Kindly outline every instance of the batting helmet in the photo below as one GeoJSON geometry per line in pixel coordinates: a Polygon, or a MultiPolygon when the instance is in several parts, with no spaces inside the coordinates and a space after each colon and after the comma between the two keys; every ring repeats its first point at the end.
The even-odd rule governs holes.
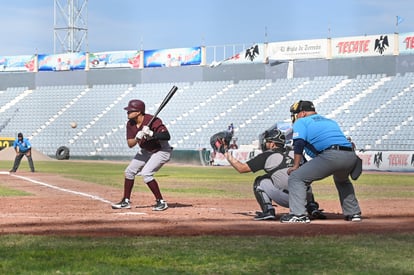
{"type": "Polygon", "coordinates": [[[315,111],[315,109],[314,104],[310,101],[303,101],[301,100],[291,105],[290,109],[291,115],[291,120],[293,124],[295,122],[297,118],[297,114],[303,111],[315,111]]]}
{"type": "Polygon", "coordinates": [[[141,112],[143,115],[145,112],[145,103],[143,101],[139,100],[130,100],[127,107],[126,107],[123,109],[129,112],[141,112]]]}
{"type": "Polygon", "coordinates": [[[286,141],[285,135],[278,129],[273,129],[265,132],[264,137],[264,142],[273,142],[282,146],[280,147],[282,147],[285,145],[286,141]]]}

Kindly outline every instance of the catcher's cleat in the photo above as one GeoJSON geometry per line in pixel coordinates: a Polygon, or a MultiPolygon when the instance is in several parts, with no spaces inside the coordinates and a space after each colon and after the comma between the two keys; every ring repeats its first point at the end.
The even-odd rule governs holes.
{"type": "Polygon", "coordinates": [[[276,220],[275,211],[276,210],[272,209],[266,212],[256,212],[256,214],[254,218],[254,220],[258,221],[263,220],[276,220]]]}
{"type": "Polygon", "coordinates": [[[156,204],[153,208],[152,210],[155,211],[162,211],[167,209],[168,207],[167,202],[161,199],[160,200],[156,200],[156,204]]]}
{"type": "Polygon", "coordinates": [[[127,198],[123,198],[119,203],[115,204],[112,205],[112,209],[130,209],[131,207],[131,201],[127,198]]]}
{"type": "Polygon", "coordinates": [[[358,222],[362,221],[362,219],[361,214],[353,214],[355,215],[351,215],[345,216],[345,220],[347,221],[358,222]]]}
{"type": "Polygon", "coordinates": [[[286,214],[282,216],[280,220],[281,223],[310,223],[310,220],[308,216],[304,215],[300,215],[300,216],[292,214],[286,214]]]}
{"type": "Polygon", "coordinates": [[[310,214],[313,219],[319,219],[323,220],[327,218],[325,214],[322,211],[324,210],[318,209],[314,210],[310,213],[310,214]]]}
{"type": "Polygon", "coordinates": [[[307,211],[309,216],[314,219],[325,219],[327,218],[325,214],[323,213],[323,209],[319,209],[319,204],[316,202],[309,202],[306,206],[307,211]]]}

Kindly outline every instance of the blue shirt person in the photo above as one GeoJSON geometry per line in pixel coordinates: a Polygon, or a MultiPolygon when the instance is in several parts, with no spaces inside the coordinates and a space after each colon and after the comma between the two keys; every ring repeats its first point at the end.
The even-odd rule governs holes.
{"type": "Polygon", "coordinates": [[[340,202],[345,220],[352,221],[361,221],[361,211],[355,193],[353,185],[349,178],[351,172],[357,163],[357,155],[336,121],[327,118],[316,113],[316,109],[311,101],[302,101],[302,100],[293,104],[290,109],[293,128],[294,165],[288,169],[289,179],[288,178],[289,195],[289,201],[290,213],[281,217],[281,223],[290,223],[294,222],[305,223],[309,223],[310,221],[306,214],[306,189],[312,182],[320,180],[332,175],[336,187],[338,191],[340,202]],[[300,166],[300,162],[305,151],[313,159],[300,166]]]}
{"type": "Polygon", "coordinates": [[[14,141],[13,146],[14,150],[15,148],[16,156],[14,162],[13,168],[9,171],[12,172],[16,172],[20,164],[22,158],[25,156],[27,157],[31,171],[31,172],[35,172],[31,151],[32,147],[30,141],[26,138],[24,138],[22,133],[18,133],[18,138],[14,141]]]}

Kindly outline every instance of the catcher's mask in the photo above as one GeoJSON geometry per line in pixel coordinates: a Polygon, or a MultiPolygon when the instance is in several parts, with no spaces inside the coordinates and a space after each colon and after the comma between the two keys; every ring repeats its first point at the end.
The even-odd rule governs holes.
{"type": "Polygon", "coordinates": [[[127,107],[123,108],[128,112],[141,112],[141,114],[145,114],[145,103],[143,101],[135,99],[136,100],[130,100],[127,107]]]}
{"type": "Polygon", "coordinates": [[[266,146],[266,142],[272,142],[278,144],[279,147],[284,147],[286,142],[286,140],[285,136],[280,130],[276,129],[271,129],[273,130],[268,130],[264,132],[262,146],[262,151],[263,151],[267,150],[266,146]]]}
{"type": "Polygon", "coordinates": [[[297,119],[297,114],[303,111],[315,111],[315,109],[314,104],[310,101],[303,101],[301,100],[291,105],[290,109],[291,115],[291,120],[293,124],[297,119]]]}

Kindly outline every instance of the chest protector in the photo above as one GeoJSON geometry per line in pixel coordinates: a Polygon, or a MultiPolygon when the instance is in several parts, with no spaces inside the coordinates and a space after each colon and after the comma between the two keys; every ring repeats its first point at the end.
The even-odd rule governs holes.
{"type": "Polygon", "coordinates": [[[271,150],[273,151],[269,154],[277,153],[282,154],[283,158],[283,161],[276,167],[270,170],[265,170],[268,175],[272,175],[275,172],[281,169],[282,169],[294,166],[294,159],[290,156],[289,155],[289,151],[284,149],[285,148],[276,148],[275,150],[271,150]]]}

